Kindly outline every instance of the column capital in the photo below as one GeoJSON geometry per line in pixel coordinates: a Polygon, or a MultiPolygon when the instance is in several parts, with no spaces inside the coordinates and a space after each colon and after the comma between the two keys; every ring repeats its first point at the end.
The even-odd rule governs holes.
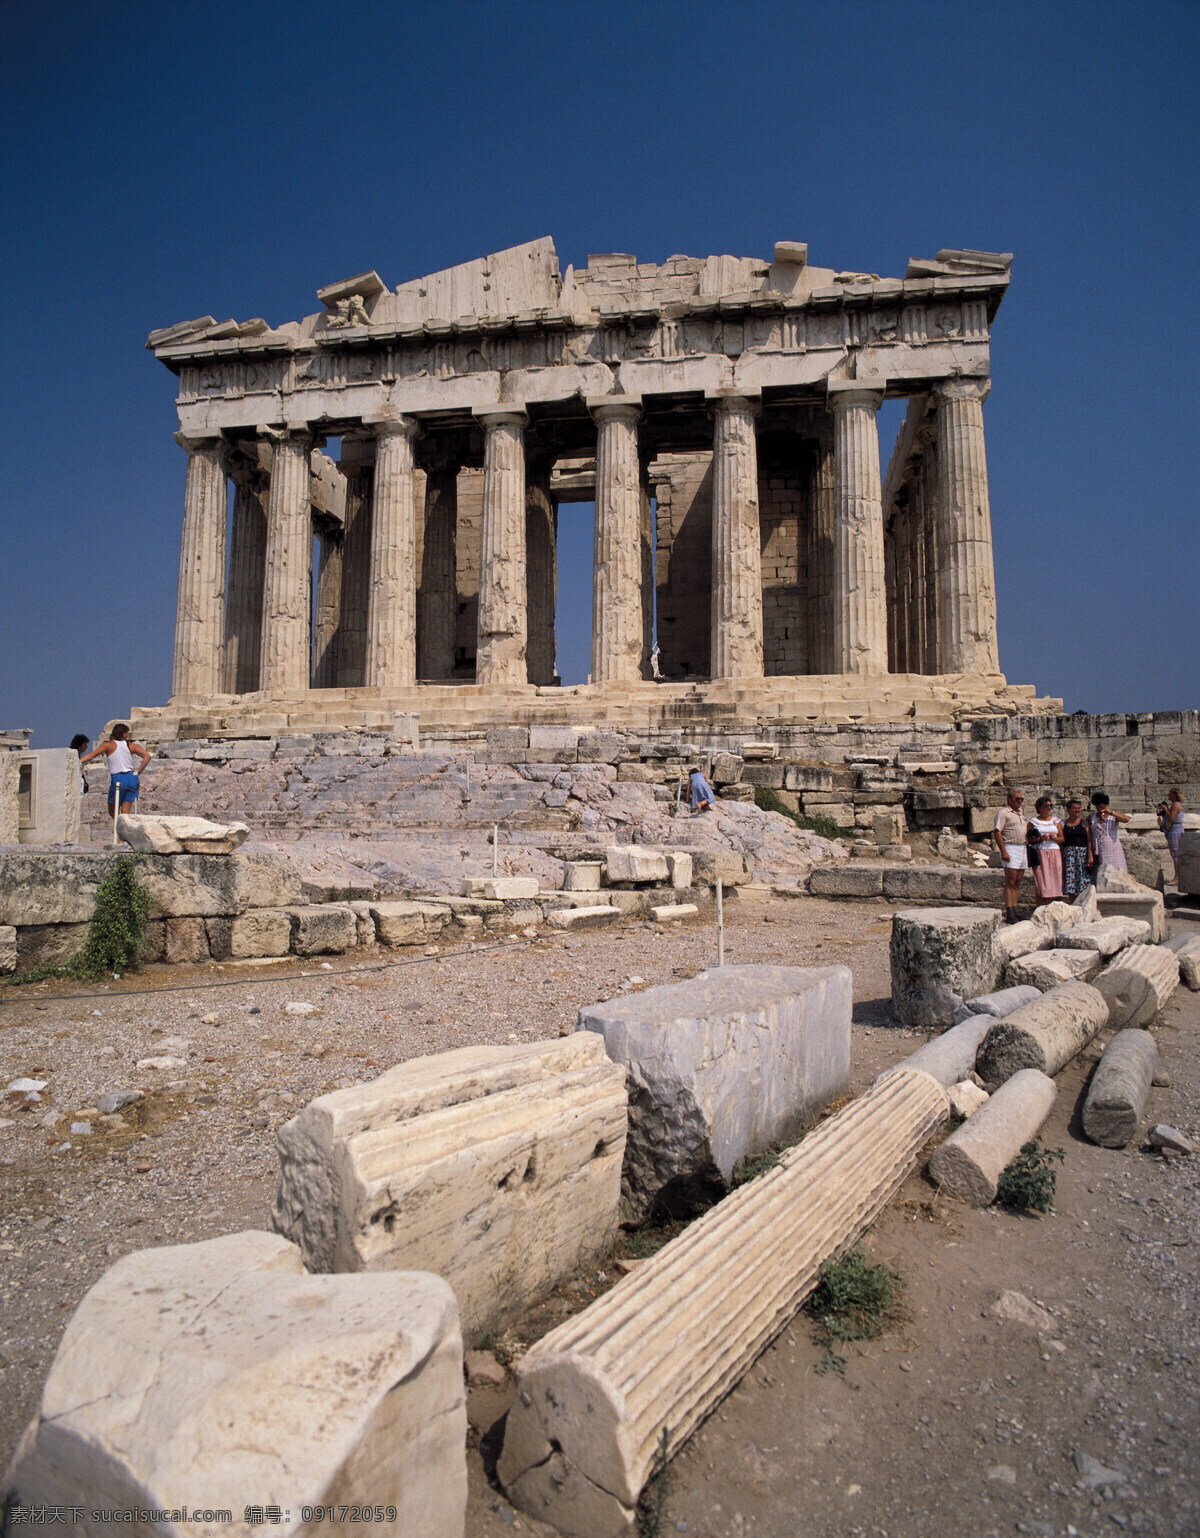
{"type": "Polygon", "coordinates": [[[599,422],[605,420],[621,419],[636,421],[642,416],[642,398],[640,394],[619,394],[585,398],[585,406],[595,421],[599,422]]]}
{"type": "Polygon", "coordinates": [[[369,428],[376,439],[401,436],[414,440],[421,430],[419,421],[414,417],[401,414],[381,414],[377,416],[363,417],[363,425],[369,428]]]}
{"type": "Polygon", "coordinates": [[[956,377],[937,382],[932,392],[937,400],[965,402],[970,401],[982,403],[988,396],[991,386],[990,377],[956,377]]]}
{"type": "Polygon", "coordinates": [[[173,435],[174,441],[190,455],[201,452],[212,452],[224,449],[226,445],[220,434],[206,435],[189,435],[177,430],[173,435]]]}
{"type": "Polygon", "coordinates": [[[827,380],[827,395],[831,408],[855,406],[864,406],[874,411],[878,410],[884,398],[884,390],[882,385],[872,387],[862,380],[827,380]]]}
{"type": "Polygon", "coordinates": [[[472,408],[472,415],[476,421],[486,428],[504,425],[515,425],[523,428],[527,421],[527,409],[523,403],[498,403],[484,407],[472,408]]]}
{"type": "Polygon", "coordinates": [[[277,446],[285,443],[314,445],[315,437],[308,423],[295,423],[283,425],[265,424],[259,423],[256,428],[257,435],[277,446]]]}
{"type": "Polygon", "coordinates": [[[762,407],[761,397],[737,391],[705,391],[706,404],[711,415],[715,417],[732,413],[745,414],[756,418],[760,415],[762,407]]]}

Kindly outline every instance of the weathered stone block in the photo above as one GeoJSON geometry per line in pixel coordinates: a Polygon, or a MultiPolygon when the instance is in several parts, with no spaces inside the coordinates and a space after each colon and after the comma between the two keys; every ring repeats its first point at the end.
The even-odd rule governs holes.
{"type": "Polygon", "coordinates": [[[669,879],[669,871],[665,855],[653,850],[634,845],[610,846],[604,851],[608,882],[612,883],[621,882],[656,883],[665,882],[669,879]]]}
{"type": "Polygon", "coordinates": [[[1144,887],[1162,892],[1165,886],[1166,874],[1164,870],[1164,858],[1166,862],[1166,871],[1170,872],[1169,856],[1147,837],[1132,836],[1123,841],[1129,874],[1144,887]]]}
{"type": "Polygon", "coordinates": [[[668,850],[665,856],[667,863],[671,888],[678,891],[690,889],[693,883],[693,858],[690,852],[668,850]]]}
{"type": "Polygon", "coordinates": [[[117,834],[129,847],[139,852],[163,854],[230,854],[244,842],[250,833],[246,823],[218,824],[199,817],[182,816],[172,817],[148,814],[128,816],[121,814],[117,820],[117,834]]]}
{"type": "Polygon", "coordinates": [[[954,1023],[954,1011],[968,997],[991,991],[1000,980],[1002,960],[997,944],[1001,916],[993,911],[948,907],[897,911],[893,916],[890,955],[893,1013],[901,1024],[929,1029],[945,1029],[954,1023]]]}
{"type": "Polygon", "coordinates": [[[536,877],[490,877],[486,878],[464,878],[462,895],[481,897],[488,900],[510,901],[515,900],[530,900],[538,897],[539,885],[536,877]]]}
{"type": "Polygon", "coordinates": [[[20,820],[19,807],[19,754],[0,748],[0,845],[16,845],[19,841],[20,820]]]}
{"type": "Polygon", "coordinates": [[[870,826],[874,840],[878,845],[894,845],[903,843],[906,835],[905,819],[901,813],[893,811],[877,812],[871,814],[870,826]]]}
{"type": "Polygon", "coordinates": [[[898,900],[928,902],[957,902],[961,895],[961,872],[954,869],[925,866],[913,866],[906,868],[885,870],[883,881],[883,896],[898,900]]]}
{"type": "Polygon", "coordinates": [[[188,1505],[232,1509],[240,1521],[247,1496],[296,1512],[306,1504],[391,1505],[397,1509],[396,1532],[462,1538],[466,1498],[465,1414],[461,1338],[453,1294],[442,1279],[418,1272],[368,1277],[306,1276],[296,1247],[272,1235],[253,1231],[188,1245],[136,1252],[118,1261],[84,1297],[63,1337],[45,1384],[38,1413],[21,1442],[7,1480],[23,1505],[176,1509],[188,1505]]]}
{"type": "Polygon", "coordinates": [[[419,1264],[450,1281],[471,1339],[497,1327],[558,1281],[585,1269],[605,1254],[615,1235],[626,1124],[625,1073],[607,1058],[600,1037],[580,1033],[558,1040],[507,1047],[473,1047],[408,1061],[369,1083],[319,1097],[278,1132],[282,1178],[272,1215],[272,1226],[299,1245],[308,1268],[320,1271],[401,1271],[419,1264]]]}
{"type": "Polygon", "coordinates": [[[1005,983],[1011,987],[1029,987],[1044,992],[1065,982],[1092,980],[1100,970],[1102,962],[1097,951],[1048,948],[1039,952],[1023,954],[1008,961],[1004,974],[1005,983]]]}
{"type": "Polygon", "coordinates": [[[859,897],[882,896],[884,871],[883,866],[857,865],[843,865],[813,869],[808,880],[808,889],[811,895],[829,897],[859,897]]]}
{"type": "Polygon", "coordinates": [[[724,752],[713,755],[711,779],[714,786],[733,784],[741,780],[744,766],[744,761],[740,756],[724,752]]]}
{"type": "Polygon", "coordinates": [[[286,910],[255,909],[232,918],[206,921],[212,954],[217,959],[247,959],[288,955],[291,947],[291,916],[286,910]]]}
{"type": "Polygon", "coordinates": [[[664,770],[660,764],[645,764],[638,762],[622,762],[617,767],[617,781],[623,783],[646,784],[660,784],[664,782],[665,776],[664,770]]]}
{"type": "Polygon", "coordinates": [[[1119,1032],[1107,1046],[1091,1080],[1082,1113],[1083,1130],[1090,1140],[1104,1147],[1123,1148],[1135,1137],[1142,1117],[1157,1067],[1157,1049],[1153,1037],[1144,1029],[1127,1029],[1119,1032]]]}
{"type": "Polygon", "coordinates": [[[826,799],[816,799],[805,793],[802,797],[804,814],[814,817],[824,817],[834,823],[837,828],[850,829],[854,828],[855,810],[853,803],[846,801],[830,801],[826,799]]]}
{"type": "Polygon", "coordinates": [[[370,904],[365,901],[351,901],[348,905],[355,915],[357,931],[356,938],[356,943],[359,948],[376,945],[377,941],[374,921],[370,911],[370,904]]]}
{"type": "Polygon", "coordinates": [[[752,786],[782,789],[784,782],[784,765],[776,763],[746,763],[743,768],[741,781],[752,786]]]}
{"type": "Polygon", "coordinates": [[[43,967],[63,966],[76,958],[84,949],[90,929],[89,923],[16,926],[18,969],[23,972],[43,967]]]}
{"type": "Polygon", "coordinates": [[[1079,1053],[1108,1022],[1108,1007],[1101,993],[1086,983],[1072,981],[1053,987],[1038,1000],[997,1021],[988,1034],[979,1053],[977,1071],[985,1081],[1001,1084],[1021,1069],[1036,1068],[1052,1078],[1079,1053]]]}
{"type": "Polygon", "coordinates": [[[1165,1007],[1178,986],[1180,969],[1178,956],[1163,945],[1135,945],[1120,952],[1094,979],[1094,987],[1103,995],[1109,1011],[1108,1023],[1110,1028],[1149,1027],[1165,1007]]]}
{"type": "Polygon", "coordinates": [[[912,791],[914,814],[918,827],[960,826],[964,819],[962,790],[953,787],[944,786],[940,787],[917,787],[912,791]]]}
{"type": "Polygon", "coordinates": [[[563,890],[577,892],[600,890],[602,865],[597,862],[565,862],[563,890]]]}
{"type": "Polygon", "coordinates": [[[289,909],[291,928],[291,950],[298,956],[339,953],[353,949],[357,943],[357,918],[347,904],[328,904],[289,909]]]}
{"type": "Polygon", "coordinates": [[[1004,926],[998,936],[998,946],[1006,961],[1053,948],[1055,941],[1055,931],[1045,926],[1029,920],[1004,926]]]}
{"type": "Polygon", "coordinates": [[[1166,937],[1167,926],[1163,895],[1158,892],[1146,890],[1135,893],[1115,892],[1098,892],[1096,899],[1100,915],[1104,919],[1122,917],[1144,922],[1149,926],[1149,939],[1151,944],[1160,944],[1166,937]]]}
{"type": "Polygon", "coordinates": [[[15,972],[17,965],[17,932],[14,926],[0,925],[0,975],[15,972]]]}
{"type": "Polygon", "coordinates": [[[210,960],[210,955],[205,920],[197,916],[169,917],[165,920],[165,961],[169,964],[193,964],[210,960]]]}
{"type": "Polygon", "coordinates": [[[1178,873],[1178,889],[1181,894],[1200,894],[1200,831],[1185,831],[1180,844],[1177,863],[1178,873]]]}
{"type": "Polygon", "coordinates": [[[654,1464],[666,1405],[670,1406],[672,1442],[681,1445],[731,1390],[817,1284],[823,1261],[852,1247],[904,1180],[921,1147],[947,1121],[949,1105],[944,1091],[929,1075],[897,1069],[783,1155],[779,1165],[722,1201],[591,1306],[544,1337],[519,1362],[516,1400],[507,1418],[499,1477],[514,1504],[565,1532],[607,1538],[632,1530],[638,1495],[654,1464]]]}
{"type": "Polygon", "coordinates": [[[1200,990],[1200,936],[1186,933],[1168,939],[1164,946],[1175,953],[1179,960],[1181,981],[1192,991],[1200,990]]]}
{"type": "Polygon", "coordinates": [[[658,1206],[672,1211],[700,1190],[728,1187],[736,1164],[793,1135],[849,1086],[851,976],[846,967],[799,968],[727,966],[690,979],[581,1009],[577,1029],[601,1034],[611,1058],[629,1070],[630,1124],[622,1181],[623,1220],[639,1221],[658,1206]]]}
{"type": "Polygon", "coordinates": [[[602,927],[611,923],[621,916],[621,909],[613,904],[598,904],[583,907],[553,910],[546,914],[546,922],[549,927],[562,930],[602,927]]]}
{"type": "Polygon", "coordinates": [[[687,903],[681,904],[669,904],[652,906],[649,910],[652,918],[658,923],[668,923],[696,916],[699,912],[698,905],[687,903]]]}
{"type": "Polygon", "coordinates": [[[369,909],[374,920],[378,942],[390,947],[421,942],[427,935],[439,933],[452,912],[449,906],[419,902],[397,901],[370,904],[369,909]]]}
{"type": "Polygon", "coordinates": [[[929,1161],[928,1174],[932,1181],[974,1206],[986,1206],[995,1200],[1000,1176],[1023,1145],[1037,1135],[1055,1105],[1056,1089],[1052,1079],[1036,1069],[1028,1068],[1014,1074],[979,1109],[938,1147],[929,1161]]]}
{"type": "Polygon", "coordinates": [[[1151,933],[1149,923],[1124,917],[1100,918],[1096,922],[1078,924],[1058,937],[1058,948],[1094,950],[1105,959],[1130,945],[1147,943],[1151,933]]]}

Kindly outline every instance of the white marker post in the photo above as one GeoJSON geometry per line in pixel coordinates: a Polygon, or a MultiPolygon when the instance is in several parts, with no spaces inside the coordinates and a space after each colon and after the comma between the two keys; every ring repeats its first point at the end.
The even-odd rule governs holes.
{"type": "Polygon", "coordinates": [[[494,880],[498,875],[498,825],[493,824],[493,874],[494,880]]]}
{"type": "Polygon", "coordinates": [[[716,899],[717,955],[717,966],[721,968],[724,964],[723,894],[723,882],[719,875],[716,879],[715,895],[716,899]]]}

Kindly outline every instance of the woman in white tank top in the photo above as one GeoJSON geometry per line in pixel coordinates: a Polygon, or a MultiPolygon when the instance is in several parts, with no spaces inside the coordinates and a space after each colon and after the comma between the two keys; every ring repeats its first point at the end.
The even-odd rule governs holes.
{"type": "Polygon", "coordinates": [[[110,776],[108,803],[111,816],[115,819],[118,809],[128,816],[135,808],[140,789],[140,775],[152,757],[142,746],[128,740],[128,726],[119,722],[112,729],[111,738],[80,758],[81,766],[100,756],[107,757],[110,776]],[[135,754],[140,761],[135,771],[134,762],[135,754]]]}

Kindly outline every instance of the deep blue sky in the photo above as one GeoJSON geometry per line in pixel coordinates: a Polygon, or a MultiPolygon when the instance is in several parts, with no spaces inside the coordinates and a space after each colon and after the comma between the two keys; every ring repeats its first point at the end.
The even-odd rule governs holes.
{"type": "MultiPolygon", "coordinates": [[[[576,3],[171,3],[18,6],[4,5],[0,131],[7,463],[0,487],[0,726],[34,726],[41,747],[168,695],[185,457],[172,441],[174,380],[142,347],[149,329],[204,313],[281,322],[316,310],[316,287],[367,268],[394,284],[545,233],[554,236],[563,268],[595,251],[770,256],[775,239],[807,240],[814,264],[903,275],[906,259],[952,245],[1015,252],[1012,287],[993,330],[993,391],[986,408],[1003,670],[1078,709],[1161,709],[1197,704],[1197,401],[1200,7],[1194,4],[771,3],[653,0],[576,3]]],[[[590,557],[577,509],[565,509],[562,585],[580,634],[559,639],[565,677],[576,676],[591,600],[569,597],[590,557]]],[[[896,423],[880,421],[885,459],[896,423]]]]}

